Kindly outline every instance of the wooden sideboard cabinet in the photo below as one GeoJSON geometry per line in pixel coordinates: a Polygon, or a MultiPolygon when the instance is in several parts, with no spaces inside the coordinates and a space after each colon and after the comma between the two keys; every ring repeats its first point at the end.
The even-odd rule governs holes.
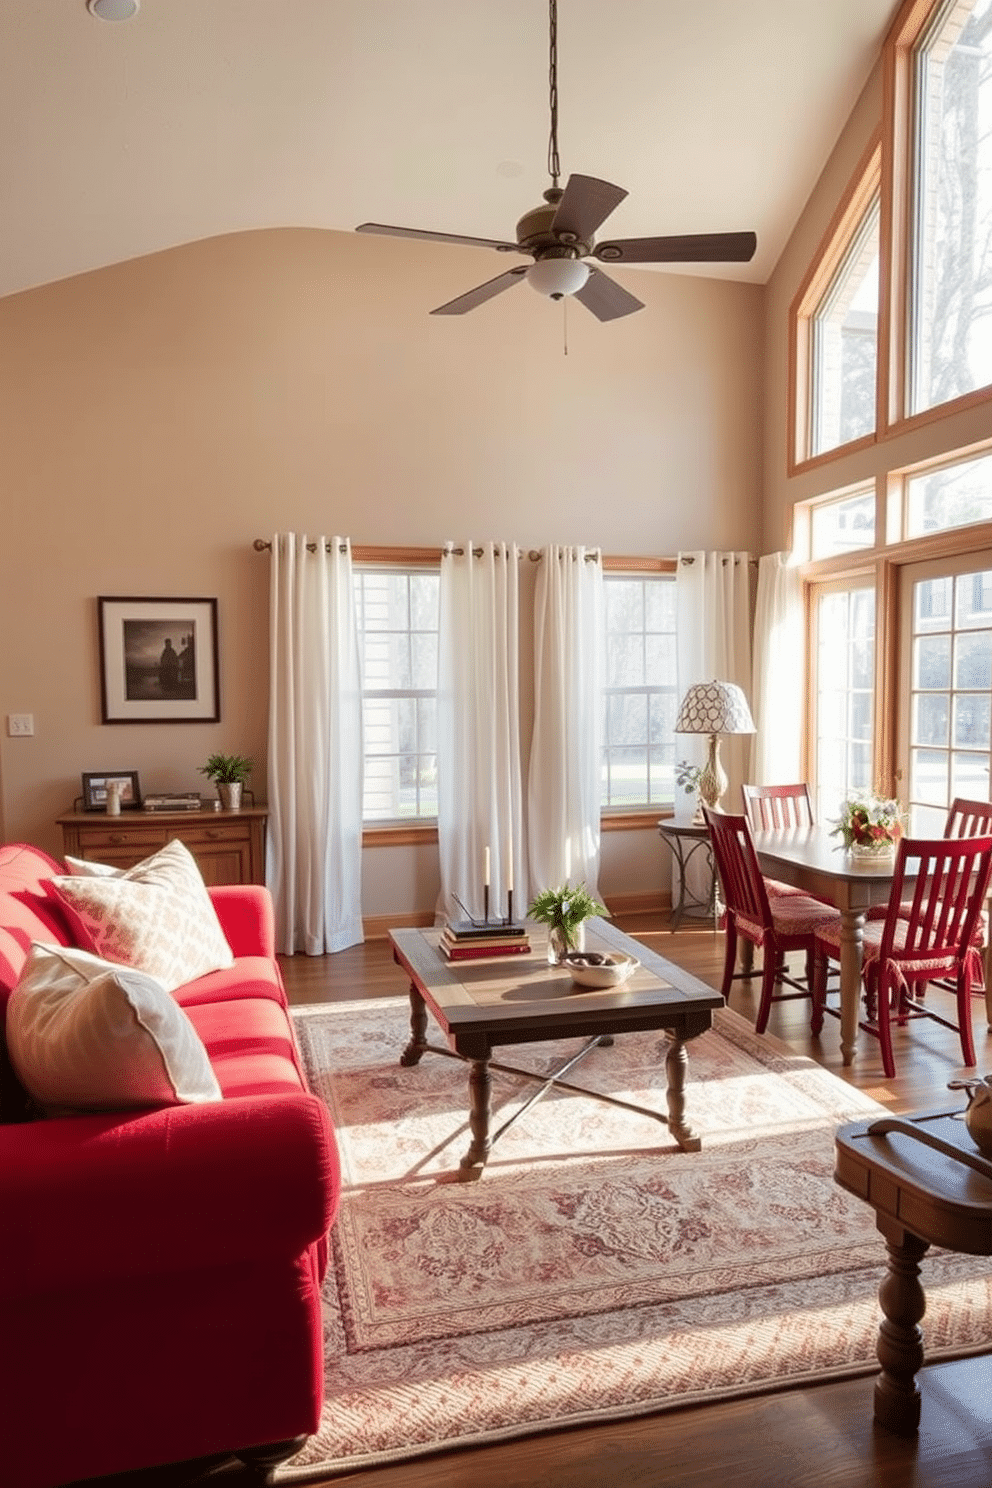
{"type": "Polygon", "coordinates": [[[207,885],[265,882],[265,838],[268,811],[263,808],[245,807],[235,811],[164,812],[122,811],[118,817],[94,812],[70,812],[57,819],[62,832],[64,854],[127,869],[178,837],[195,857],[207,885]]]}

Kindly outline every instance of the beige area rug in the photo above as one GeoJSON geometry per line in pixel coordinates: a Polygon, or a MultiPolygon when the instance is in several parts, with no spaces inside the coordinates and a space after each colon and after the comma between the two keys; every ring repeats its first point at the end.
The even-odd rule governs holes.
{"type": "MultiPolygon", "coordinates": [[[[713,1031],[691,1042],[687,1113],[704,1142],[701,1153],[682,1154],[660,1123],[583,1097],[555,1092],[534,1106],[498,1142],[480,1182],[452,1182],[467,1143],[467,1066],[429,1052],[412,1070],[397,1063],[409,1031],[407,999],[392,998],[295,1009],[296,1025],[313,1087],[330,1105],[342,1151],[343,1193],[325,1289],[326,1401],[320,1431],[277,1477],[286,1483],[437,1451],[874,1370],[884,1248],[869,1208],[846,1195],[832,1180],[834,1130],[841,1122],[882,1112],[873,1101],[727,1011],[717,1012],[713,1031]]],[[[992,1338],[992,1281],[987,1260],[934,1252],[925,1263],[927,1357],[967,1353],[992,1338]]],[[[664,1034],[633,1034],[592,1052],[571,1080],[664,1112],[664,1034]]],[[[493,1075],[494,1131],[536,1088],[510,1076],[493,1075]]],[[[544,1069],[574,1042],[503,1050],[505,1062],[544,1069]]]]}

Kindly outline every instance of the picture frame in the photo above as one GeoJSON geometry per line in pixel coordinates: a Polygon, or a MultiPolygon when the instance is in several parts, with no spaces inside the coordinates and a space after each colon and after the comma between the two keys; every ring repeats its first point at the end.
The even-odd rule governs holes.
{"type": "Polygon", "coordinates": [[[220,721],[219,658],[216,597],[98,597],[98,616],[102,721],[106,724],[133,723],[214,723],[220,721]]]}
{"type": "Polygon", "coordinates": [[[120,804],[122,810],[136,810],[140,808],[141,800],[138,771],[108,771],[104,772],[84,772],[81,777],[83,802],[85,811],[106,811],[107,786],[111,781],[121,785],[120,804]]]}

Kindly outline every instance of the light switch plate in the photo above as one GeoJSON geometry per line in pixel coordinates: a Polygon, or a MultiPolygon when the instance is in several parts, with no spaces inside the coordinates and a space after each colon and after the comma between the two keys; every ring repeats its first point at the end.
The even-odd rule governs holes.
{"type": "Polygon", "coordinates": [[[34,735],[34,714],[12,714],[7,715],[7,731],[9,737],[30,737],[34,735]]]}

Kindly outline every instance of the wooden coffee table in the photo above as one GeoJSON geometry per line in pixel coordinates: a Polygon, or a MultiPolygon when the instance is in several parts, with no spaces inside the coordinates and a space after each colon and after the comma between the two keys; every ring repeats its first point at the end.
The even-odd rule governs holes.
{"type": "Polygon", "coordinates": [[[491,1071],[500,1070],[538,1082],[539,1089],[512,1121],[554,1086],[651,1116],[666,1125],[682,1150],[697,1151],[702,1144],[685,1119],[686,1041],[711,1028],[713,1009],[724,1005],[721,995],[687,972],[623,934],[603,918],[586,921],[586,950],[635,956],[641,964],[621,987],[593,991],[576,986],[566,968],[548,965],[543,928],[531,926],[532,954],[465,962],[450,962],[439,948],[441,930],[391,929],[394,958],[410,976],[411,1038],[399,1061],[405,1066],[415,1066],[427,1050],[468,1061],[471,1144],[460,1164],[461,1177],[479,1178],[493,1144],[511,1122],[491,1134],[491,1071]],[[563,1078],[589,1051],[623,1033],[662,1029],[671,1034],[666,1060],[667,1116],[570,1083],[563,1078]],[[586,1040],[581,1049],[551,1075],[492,1062],[495,1047],[573,1037],[586,1040]],[[427,1041],[428,1011],[446,1037],[446,1048],[427,1041]]]}

